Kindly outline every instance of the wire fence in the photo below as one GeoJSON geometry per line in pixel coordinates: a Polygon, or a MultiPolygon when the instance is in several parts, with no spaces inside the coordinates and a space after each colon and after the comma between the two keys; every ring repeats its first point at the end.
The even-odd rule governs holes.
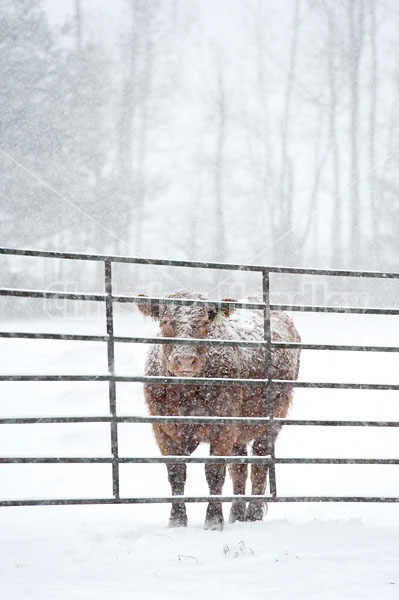
{"type": "MultiPolygon", "coordinates": [[[[96,294],[19,289],[0,289],[0,296],[67,300],[103,303],[105,307],[106,335],[89,335],[0,331],[0,338],[16,339],[90,341],[106,343],[108,374],[90,375],[45,374],[41,375],[1,374],[0,382],[11,381],[18,382],[53,381],[108,382],[109,416],[18,418],[0,418],[0,425],[17,425],[77,423],[109,423],[112,454],[108,457],[0,457],[0,464],[112,464],[112,497],[95,498],[18,499],[0,500],[0,506],[23,506],[46,505],[169,503],[179,497],[123,497],[120,492],[120,465],[138,463],[249,463],[260,462],[269,466],[270,493],[263,498],[271,502],[399,502],[399,496],[282,496],[277,493],[276,465],[297,464],[399,465],[399,459],[357,458],[280,458],[275,456],[274,442],[272,440],[270,455],[263,457],[250,456],[240,457],[195,457],[191,456],[123,457],[119,456],[118,427],[124,423],[165,423],[169,422],[186,424],[211,423],[216,425],[229,423],[274,425],[278,426],[333,427],[371,427],[386,428],[399,427],[399,421],[373,420],[342,420],[282,419],[275,417],[272,402],[268,404],[268,414],[265,418],[171,416],[118,416],[117,411],[116,383],[145,383],[215,385],[265,385],[267,390],[278,387],[399,391],[399,384],[389,384],[289,381],[273,379],[271,368],[271,354],[275,348],[310,350],[399,353],[399,346],[350,345],[286,343],[272,341],[270,317],[271,311],[342,313],[348,314],[399,315],[399,308],[325,306],[319,305],[275,304],[270,301],[272,274],[375,279],[399,279],[399,273],[387,273],[368,271],[348,271],[259,266],[251,265],[162,260],[88,254],[80,254],[0,248],[1,255],[36,257],[82,261],[93,261],[103,265],[104,293],[96,294]],[[188,378],[116,375],[115,370],[115,344],[170,344],[170,338],[154,337],[118,336],[114,335],[114,307],[116,303],[133,303],[152,302],[177,305],[205,304],[211,306],[262,310],[264,317],[264,339],[257,341],[244,341],[173,338],[173,344],[260,347],[265,350],[265,379],[188,378]],[[262,302],[248,302],[216,301],[119,295],[114,293],[112,266],[117,263],[259,273],[262,281],[262,302]]],[[[213,496],[183,496],[184,502],[208,502],[213,496]]],[[[231,502],[235,497],[225,495],[216,497],[225,502],[231,502]]],[[[258,496],[239,496],[242,500],[258,498],[258,496]]]]}

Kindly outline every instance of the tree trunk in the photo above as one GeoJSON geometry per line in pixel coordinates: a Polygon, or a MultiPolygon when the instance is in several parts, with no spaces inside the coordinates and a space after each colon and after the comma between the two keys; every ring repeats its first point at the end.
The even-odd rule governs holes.
{"type": "Polygon", "coordinates": [[[259,2],[254,16],[254,27],[256,50],[256,68],[259,109],[259,122],[255,124],[260,129],[255,132],[261,136],[256,146],[261,154],[261,165],[256,174],[260,181],[261,200],[260,205],[264,211],[260,216],[256,214],[257,226],[261,222],[263,230],[255,247],[255,256],[260,257],[266,249],[267,255],[262,259],[273,262],[269,249],[275,239],[279,234],[279,217],[280,213],[272,188],[274,182],[272,162],[272,151],[269,115],[267,79],[267,73],[265,61],[266,54],[264,28],[265,17],[263,13],[264,4],[259,2]]]}
{"type": "Polygon", "coordinates": [[[138,134],[136,188],[134,193],[135,203],[135,225],[134,229],[135,247],[135,251],[137,255],[141,255],[143,251],[144,208],[146,199],[147,191],[146,163],[147,155],[147,147],[149,112],[149,102],[151,91],[153,59],[152,44],[150,28],[150,16],[147,9],[142,14],[143,59],[143,70],[142,79],[140,82],[140,104],[138,134]]]}
{"type": "Polygon", "coordinates": [[[361,57],[363,40],[364,14],[362,0],[353,0],[348,3],[349,29],[350,34],[349,41],[350,45],[349,58],[349,77],[350,107],[349,111],[350,119],[350,145],[351,177],[351,203],[350,207],[351,221],[350,225],[351,247],[352,260],[355,266],[359,266],[359,262],[361,254],[361,245],[362,217],[360,209],[359,192],[359,148],[358,144],[359,110],[359,69],[361,57]]]}
{"type": "Polygon", "coordinates": [[[223,185],[225,165],[226,124],[227,120],[225,85],[220,66],[217,75],[217,89],[216,108],[217,122],[216,143],[214,165],[214,181],[215,203],[215,259],[222,261],[226,261],[226,246],[225,223],[223,204],[223,185]]]}
{"type": "MultiPolygon", "coordinates": [[[[378,232],[380,215],[379,206],[376,195],[377,193],[377,179],[375,170],[376,160],[376,132],[377,110],[377,78],[378,67],[376,31],[376,7],[375,2],[369,2],[370,32],[370,48],[371,54],[370,83],[369,135],[369,195],[369,210],[370,224],[374,231],[378,232]]],[[[379,236],[375,235],[375,256],[372,258],[379,264],[379,236]]]]}
{"type": "Polygon", "coordinates": [[[133,159],[134,147],[134,128],[136,108],[136,101],[135,94],[137,86],[138,39],[137,8],[137,3],[135,0],[130,6],[131,29],[128,50],[128,58],[127,71],[122,86],[121,106],[119,119],[118,144],[118,156],[117,175],[120,188],[120,193],[122,197],[121,210],[125,217],[120,223],[121,230],[119,236],[129,241],[130,251],[134,252],[136,248],[135,239],[131,240],[134,229],[135,214],[133,201],[135,184],[133,159]]]}
{"type": "Polygon", "coordinates": [[[342,201],[340,190],[340,173],[339,150],[337,131],[337,104],[338,100],[337,79],[336,56],[337,39],[336,16],[333,12],[333,6],[327,1],[323,2],[327,17],[328,29],[328,79],[329,101],[329,133],[331,149],[332,163],[332,184],[333,206],[332,210],[331,245],[331,258],[333,267],[338,268],[342,266],[342,258],[344,241],[343,236],[342,201]]]}
{"type": "Polygon", "coordinates": [[[281,135],[281,162],[279,188],[280,210],[281,214],[280,219],[280,226],[279,237],[285,236],[285,244],[287,247],[287,254],[290,255],[292,250],[292,235],[287,235],[292,230],[293,226],[293,166],[289,154],[289,144],[291,132],[291,118],[292,94],[295,75],[299,33],[299,17],[301,0],[296,0],[295,3],[293,21],[293,30],[291,42],[289,67],[287,77],[281,135]]]}
{"type": "Polygon", "coordinates": [[[80,52],[82,48],[82,17],[81,4],[81,0],[75,0],[75,12],[76,34],[76,47],[78,52],[80,52]]]}

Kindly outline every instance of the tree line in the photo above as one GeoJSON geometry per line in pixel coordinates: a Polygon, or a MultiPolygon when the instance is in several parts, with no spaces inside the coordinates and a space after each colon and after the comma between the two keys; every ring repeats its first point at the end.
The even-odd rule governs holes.
{"type": "MultiPolygon", "coordinates": [[[[99,40],[97,19],[89,12],[84,0],[77,0],[62,27],[50,26],[46,6],[39,0],[0,0],[0,233],[3,246],[192,259],[371,269],[398,269],[399,49],[396,38],[399,10],[394,0],[293,0],[286,3],[233,0],[218,33],[208,31],[210,16],[198,0],[120,0],[120,22],[111,40],[99,40]]],[[[8,261],[3,262],[3,280],[7,283],[8,261]]],[[[57,276],[44,267],[47,278],[57,276]]]]}

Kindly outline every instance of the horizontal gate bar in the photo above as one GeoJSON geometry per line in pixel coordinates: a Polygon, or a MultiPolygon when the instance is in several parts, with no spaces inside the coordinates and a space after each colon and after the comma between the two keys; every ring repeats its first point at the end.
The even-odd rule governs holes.
{"type": "Polygon", "coordinates": [[[308,305],[295,305],[275,304],[271,304],[271,310],[275,311],[294,312],[308,312],[327,313],[350,314],[377,315],[399,315],[399,309],[387,308],[348,307],[330,306],[308,305]]]}
{"type": "Polygon", "coordinates": [[[275,460],[276,464],[315,464],[354,465],[399,465],[399,459],[383,458],[380,459],[372,458],[304,458],[276,458],[275,460]]]}
{"type": "MultiPolygon", "coordinates": [[[[271,348],[313,350],[344,351],[385,352],[399,352],[399,347],[385,346],[346,345],[322,344],[304,344],[292,342],[271,342],[271,348]]],[[[36,339],[71,341],[108,342],[108,335],[102,335],[59,334],[53,333],[12,332],[0,331],[0,338],[13,339],[36,339]]],[[[267,343],[263,340],[253,341],[241,340],[243,341],[218,339],[177,338],[173,338],[173,345],[224,346],[253,347],[265,347],[267,343]]],[[[114,336],[114,343],[171,344],[171,338],[163,337],[143,337],[121,336],[114,336]]]]}
{"type": "Polygon", "coordinates": [[[221,307],[237,309],[263,310],[265,307],[265,303],[261,302],[245,302],[225,300],[220,300],[196,299],[161,297],[137,296],[135,295],[131,296],[113,295],[112,299],[117,302],[124,303],[147,304],[168,304],[182,306],[201,305],[215,307],[221,307]]]}
{"type": "Polygon", "coordinates": [[[269,456],[210,456],[204,457],[182,456],[137,457],[48,457],[0,457],[0,464],[112,464],[116,462],[120,464],[175,464],[179,463],[204,464],[214,463],[225,464],[250,464],[254,463],[267,464],[275,463],[284,465],[289,464],[312,465],[316,464],[351,465],[399,465],[399,459],[391,458],[382,458],[380,459],[370,458],[272,458],[269,456]]]}
{"type": "Polygon", "coordinates": [[[143,303],[152,303],[177,305],[181,306],[202,305],[214,307],[220,307],[242,309],[264,309],[264,303],[225,301],[173,298],[164,297],[160,298],[137,296],[94,294],[56,291],[35,290],[4,288],[0,288],[0,296],[25,297],[52,299],[62,299],[74,301],[82,301],[105,302],[108,296],[115,302],[124,303],[132,303],[136,304],[143,303]]]}
{"type": "Polygon", "coordinates": [[[280,342],[272,342],[270,347],[279,348],[310,350],[344,351],[353,351],[376,352],[399,352],[399,347],[385,346],[347,345],[325,344],[307,344],[280,342]]]}
{"type": "MultiPolygon", "coordinates": [[[[149,302],[165,304],[182,305],[189,305],[198,304],[215,307],[221,307],[241,309],[265,309],[264,303],[249,303],[205,300],[173,298],[156,298],[152,297],[144,298],[140,296],[129,296],[113,295],[111,300],[121,303],[138,303],[149,302]]],[[[271,311],[336,313],[353,314],[382,315],[399,315],[399,309],[389,308],[372,308],[328,306],[270,304],[271,311]]],[[[2,288],[0,291],[0,296],[29,297],[33,298],[56,299],[62,299],[74,301],[84,301],[105,302],[106,298],[106,294],[98,294],[29,290],[2,288]]]]}
{"type": "MultiPolygon", "coordinates": [[[[90,335],[68,334],[37,333],[25,332],[0,332],[0,338],[44,339],[50,339],[66,341],[79,341],[102,342],[108,342],[108,335],[90,335]]],[[[173,344],[181,345],[230,346],[257,347],[262,347],[266,344],[263,340],[255,341],[247,341],[208,339],[184,338],[173,338],[173,344]]],[[[113,336],[114,343],[132,343],[155,344],[171,344],[171,338],[161,337],[143,337],[113,336]]]]}
{"type": "Polygon", "coordinates": [[[0,338],[13,339],[30,339],[35,340],[39,339],[50,340],[75,341],[104,342],[108,341],[108,335],[91,335],[69,334],[45,333],[21,332],[10,332],[0,331],[0,338]]]}
{"type": "Polygon", "coordinates": [[[186,267],[195,268],[216,269],[246,271],[261,271],[266,270],[271,273],[284,274],[315,275],[321,275],[345,277],[359,277],[391,279],[399,279],[399,273],[391,272],[338,270],[324,269],[281,267],[277,266],[267,267],[261,265],[221,263],[198,261],[191,261],[145,258],[138,258],[114,255],[86,254],[22,249],[4,248],[0,248],[0,254],[6,255],[23,256],[74,260],[95,261],[104,261],[119,262],[142,265],[186,267]]]}
{"type": "Polygon", "coordinates": [[[399,497],[389,496],[277,496],[273,497],[269,496],[253,496],[247,495],[237,496],[184,496],[162,497],[123,497],[117,500],[111,497],[100,498],[70,499],[15,500],[0,500],[0,506],[37,506],[60,505],[86,505],[109,504],[162,504],[171,503],[177,500],[186,503],[207,503],[211,500],[220,500],[221,502],[248,501],[256,499],[263,500],[267,502],[284,503],[323,502],[329,502],[370,503],[399,503],[399,497]]]}
{"type": "Polygon", "coordinates": [[[19,289],[0,288],[0,296],[27,297],[45,299],[62,299],[74,301],[86,301],[105,302],[106,298],[105,294],[74,293],[70,292],[62,292],[19,289]]]}
{"type": "MultiPolygon", "coordinates": [[[[270,422],[269,417],[260,418],[250,417],[227,417],[217,416],[213,417],[199,416],[122,416],[114,417],[110,416],[54,417],[6,417],[0,418],[0,425],[39,424],[104,423],[116,422],[122,424],[137,423],[141,424],[164,423],[180,423],[185,425],[202,424],[222,425],[229,424],[266,425],[270,422]]],[[[272,421],[279,426],[305,426],[354,427],[399,427],[399,421],[330,420],[288,419],[280,418],[276,418],[272,421]]]]}
{"type": "Polygon", "coordinates": [[[149,376],[99,375],[24,375],[20,374],[10,375],[1,374],[0,381],[47,381],[51,382],[58,381],[95,381],[100,382],[113,381],[121,383],[171,384],[202,385],[223,385],[260,386],[264,385],[281,388],[289,388],[344,389],[383,390],[388,390],[399,391],[399,384],[369,384],[349,383],[327,382],[306,382],[294,380],[241,379],[219,378],[205,378],[149,376]]]}

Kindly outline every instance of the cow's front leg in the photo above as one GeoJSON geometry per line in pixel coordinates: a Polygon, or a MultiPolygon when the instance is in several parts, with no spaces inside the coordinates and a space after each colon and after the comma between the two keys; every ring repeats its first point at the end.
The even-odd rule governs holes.
{"type": "MultiPolygon", "coordinates": [[[[236,426],[230,426],[228,427],[222,427],[216,438],[212,441],[210,449],[210,454],[214,456],[226,456],[231,455],[236,436],[236,426]]],[[[206,478],[208,483],[210,495],[221,495],[226,475],[226,463],[206,463],[205,468],[206,478]]],[[[209,502],[207,509],[204,529],[223,531],[224,521],[222,506],[222,501],[214,499],[209,502]]]]}
{"type": "MultiPolygon", "coordinates": [[[[180,435],[181,431],[176,429],[165,431],[160,425],[154,425],[153,428],[156,439],[163,456],[183,456],[191,454],[199,444],[193,435],[189,436],[180,435]]],[[[168,463],[167,466],[168,477],[171,488],[172,496],[183,496],[186,480],[186,463],[168,463]]],[[[178,527],[187,526],[187,516],[185,504],[179,500],[175,500],[172,504],[169,522],[169,527],[178,527]]]]}
{"type": "MultiPolygon", "coordinates": [[[[177,463],[175,464],[167,464],[168,477],[173,497],[174,496],[184,496],[184,491],[186,479],[186,464],[182,463],[177,463]]],[[[177,501],[173,501],[169,521],[169,527],[181,527],[187,526],[187,516],[185,502],[177,501]]]]}

